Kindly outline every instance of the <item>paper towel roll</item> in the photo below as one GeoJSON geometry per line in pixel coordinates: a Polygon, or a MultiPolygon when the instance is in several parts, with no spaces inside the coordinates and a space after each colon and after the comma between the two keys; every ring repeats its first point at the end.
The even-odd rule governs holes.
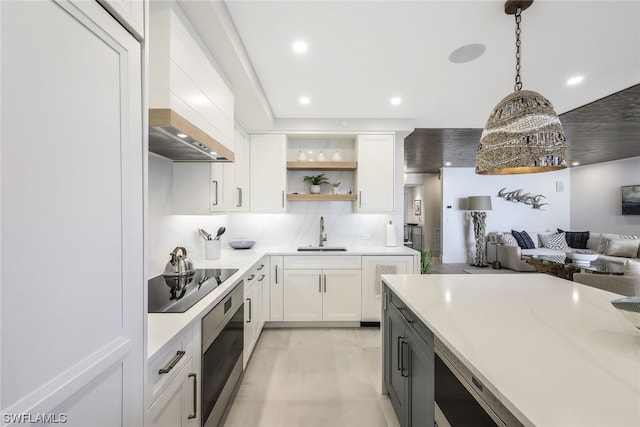
{"type": "Polygon", "coordinates": [[[393,247],[397,246],[396,231],[392,221],[390,221],[387,225],[386,242],[386,246],[389,247],[393,247]]]}

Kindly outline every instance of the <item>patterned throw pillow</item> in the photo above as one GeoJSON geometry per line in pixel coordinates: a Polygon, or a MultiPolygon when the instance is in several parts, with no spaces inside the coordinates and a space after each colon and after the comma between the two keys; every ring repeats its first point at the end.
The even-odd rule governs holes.
{"type": "Polygon", "coordinates": [[[602,233],[597,250],[598,253],[603,254],[607,251],[610,239],[638,239],[638,236],[628,235],[621,235],[602,233]]]}
{"type": "Polygon", "coordinates": [[[604,253],[605,255],[632,258],[636,257],[638,251],[638,247],[640,244],[640,240],[636,239],[608,239],[608,245],[604,253]]]}
{"type": "Polygon", "coordinates": [[[589,238],[590,232],[588,231],[581,232],[565,231],[561,229],[556,230],[560,233],[565,233],[566,242],[570,248],[577,249],[587,249],[587,242],[589,238]]]}
{"type": "Polygon", "coordinates": [[[539,236],[543,246],[545,248],[556,250],[565,250],[569,249],[565,236],[565,233],[557,233],[553,234],[540,234],[539,236]]]}
{"type": "Polygon", "coordinates": [[[627,276],[640,276],[640,262],[631,260],[627,260],[625,264],[625,268],[624,275],[627,276]]]}
{"type": "Polygon", "coordinates": [[[502,235],[502,242],[504,245],[513,246],[518,246],[518,244],[516,240],[513,236],[512,234],[506,233],[502,235]]]}
{"type": "Polygon", "coordinates": [[[518,232],[512,229],[511,233],[516,240],[519,247],[523,249],[534,249],[535,247],[534,243],[529,235],[526,231],[518,232]]]}

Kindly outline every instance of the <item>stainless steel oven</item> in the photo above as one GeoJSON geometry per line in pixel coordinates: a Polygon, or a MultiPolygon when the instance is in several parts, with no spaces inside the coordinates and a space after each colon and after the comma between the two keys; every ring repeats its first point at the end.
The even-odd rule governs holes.
{"type": "Polygon", "coordinates": [[[229,404],[235,393],[243,371],[244,316],[243,289],[242,280],[235,288],[202,319],[202,423],[203,427],[217,427],[227,414],[229,404]]]}
{"type": "Polygon", "coordinates": [[[437,427],[496,427],[519,427],[523,425],[471,372],[437,337],[435,343],[435,376],[434,380],[435,396],[435,422],[437,427]]]}

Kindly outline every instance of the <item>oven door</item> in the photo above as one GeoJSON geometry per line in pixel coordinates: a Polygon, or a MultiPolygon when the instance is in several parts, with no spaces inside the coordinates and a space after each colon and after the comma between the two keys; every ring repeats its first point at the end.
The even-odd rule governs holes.
{"type": "Polygon", "coordinates": [[[242,374],[244,331],[244,304],[241,304],[213,342],[203,351],[202,362],[202,418],[204,427],[213,427],[218,426],[226,411],[229,402],[233,396],[242,374]]]}

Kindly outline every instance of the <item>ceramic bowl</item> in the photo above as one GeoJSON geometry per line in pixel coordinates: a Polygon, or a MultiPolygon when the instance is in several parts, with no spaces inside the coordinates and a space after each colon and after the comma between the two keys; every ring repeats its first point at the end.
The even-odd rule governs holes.
{"type": "Polygon", "coordinates": [[[598,258],[598,254],[594,252],[582,251],[567,251],[566,254],[568,258],[572,259],[575,264],[580,265],[589,265],[590,263],[598,258]]]}
{"type": "Polygon", "coordinates": [[[229,246],[235,249],[249,249],[254,246],[256,242],[255,241],[243,240],[238,240],[240,241],[235,241],[229,242],[229,246]]]}

